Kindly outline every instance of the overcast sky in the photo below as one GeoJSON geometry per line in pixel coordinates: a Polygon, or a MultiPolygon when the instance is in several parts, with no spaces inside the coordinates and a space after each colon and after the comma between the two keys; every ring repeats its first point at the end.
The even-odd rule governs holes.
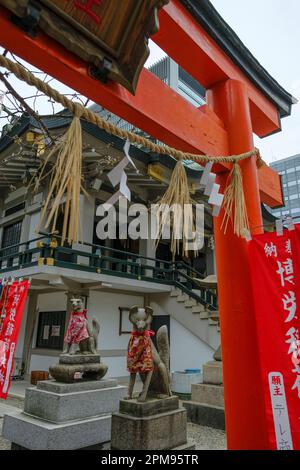
{"type": "MultiPolygon", "coordinates": [[[[252,0],[247,2],[239,0],[210,0],[224,18],[254,55],[260,62],[278,82],[297,98],[300,99],[300,55],[299,51],[300,41],[300,30],[299,26],[300,10],[300,0],[252,0]]],[[[300,153],[300,104],[293,107],[292,117],[282,119],[282,132],[266,139],[256,139],[256,145],[260,148],[263,158],[268,162],[300,153]]],[[[152,45],[152,51],[151,62],[164,54],[152,45]]]]}

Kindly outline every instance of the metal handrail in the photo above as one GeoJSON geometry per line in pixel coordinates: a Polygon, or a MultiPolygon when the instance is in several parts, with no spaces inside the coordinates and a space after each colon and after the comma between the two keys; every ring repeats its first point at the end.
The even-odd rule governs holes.
{"type": "MultiPolygon", "coordinates": [[[[104,251],[104,250],[125,255],[136,258],[139,258],[154,262],[158,262],[170,265],[170,266],[173,265],[173,262],[159,259],[160,258],[153,258],[144,256],[136,253],[130,252],[125,251],[109,247],[101,245],[99,245],[87,242],[78,242],[79,245],[87,246],[93,248],[100,249],[100,251],[104,251]]],[[[61,240],[62,238],[61,236],[53,234],[48,234],[40,232],[43,235],[48,238],[59,239],[61,240]]]]}
{"type": "MultiPolygon", "coordinates": [[[[54,257],[58,263],[62,264],[66,263],[75,266],[81,266],[77,264],[77,256],[87,256],[90,260],[88,269],[92,270],[101,269],[105,272],[111,273],[115,272],[127,276],[138,277],[139,279],[152,280],[158,282],[174,285],[211,310],[217,310],[217,295],[208,288],[199,288],[193,277],[188,274],[193,273],[199,278],[203,278],[203,275],[194,268],[183,261],[173,262],[148,257],[138,254],[90,243],[81,243],[81,245],[90,247],[94,250],[101,249],[101,255],[94,253],[86,252],[65,246],[52,246],[47,243],[57,239],[61,239],[60,236],[52,234],[41,234],[42,236],[32,240],[0,249],[0,270],[3,262],[13,260],[19,256],[19,261],[18,265],[32,265],[37,262],[32,260],[29,256],[41,250],[42,257],[54,257]],[[135,268],[137,271],[125,272],[105,267],[106,262],[118,265],[118,267],[128,267],[131,269],[135,268]],[[59,260],[59,254],[74,255],[73,259],[69,261],[59,260]],[[28,248],[32,243],[41,241],[42,240],[47,240],[42,246],[35,248],[28,248]],[[17,252],[2,256],[1,253],[14,248],[20,248],[17,252]],[[187,287],[184,282],[178,280],[181,275],[192,288],[187,287]],[[146,270],[152,271],[152,277],[145,275],[146,270]],[[192,290],[204,292],[204,295],[200,295],[192,290]],[[123,259],[112,255],[122,254],[123,259]],[[20,251],[22,246],[26,246],[26,250],[20,251]],[[91,261],[93,260],[99,261],[100,265],[91,261]],[[158,277],[162,274],[166,274],[167,276],[158,277]],[[52,250],[48,255],[47,250],[52,250]],[[132,262],[127,258],[133,258],[132,262]],[[158,262],[163,266],[157,266],[158,262]],[[112,256],[105,254],[109,252],[112,256]],[[137,264],[137,260],[142,261],[137,264]]],[[[12,265],[7,265],[7,268],[16,268],[12,265]]]]}
{"type": "Polygon", "coordinates": [[[24,242],[17,244],[8,246],[0,249],[0,254],[4,251],[11,250],[11,249],[23,246],[26,246],[32,243],[43,240],[45,237],[46,236],[42,236],[35,239],[25,242],[24,242]]]}

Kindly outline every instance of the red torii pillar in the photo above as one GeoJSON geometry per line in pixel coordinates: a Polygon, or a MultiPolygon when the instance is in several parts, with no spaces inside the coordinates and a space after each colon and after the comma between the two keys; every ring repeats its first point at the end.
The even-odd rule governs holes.
{"type": "MultiPolygon", "coordinates": [[[[246,241],[234,235],[232,225],[229,224],[226,235],[221,227],[223,212],[219,217],[214,219],[218,284],[218,294],[219,298],[224,386],[226,423],[228,443],[228,448],[232,450],[245,450],[268,449],[265,409],[260,368],[260,363],[248,258],[246,241]]],[[[228,133],[230,154],[238,154],[246,152],[254,148],[253,134],[247,88],[242,82],[235,80],[228,80],[216,85],[207,92],[208,104],[224,122],[228,133]]],[[[241,162],[245,196],[249,220],[252,234],[262,233],[262,220],[256,160],[256,156],[241,162]]],[[[219,181],[224,191],[228,173],[219,174],[219,181]]]]}

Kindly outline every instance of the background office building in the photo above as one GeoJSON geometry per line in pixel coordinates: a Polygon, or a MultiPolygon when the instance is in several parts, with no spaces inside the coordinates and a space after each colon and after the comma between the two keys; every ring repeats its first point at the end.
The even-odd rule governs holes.
{"type": "Polygon", "coordinates": [[[279,209],[272,210],[273,215],[277,217],[281,217],[285,216],[290,215],[298,221],[300,221],[300,154],[294,156],[271,163],[270,166],[280,174],[282,178],[285,206],[279,209]]]}

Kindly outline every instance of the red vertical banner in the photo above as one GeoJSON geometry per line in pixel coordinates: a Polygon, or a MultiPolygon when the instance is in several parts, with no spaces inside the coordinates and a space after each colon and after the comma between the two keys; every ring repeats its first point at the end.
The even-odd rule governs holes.
{"type": "Polygon", "coordinates": [[[11,380],[11,375],[13,371],[14,361],[14,355],[21,324],[21,322],[30,282],[26,280],[21,282],[14,282],[11,286],[7,287],[8,291],[5,299],[5,303],[2,307],[4,310],[3,321],[1,322],[0,341],[0,398],[7,398],[11,380]]]}
{"type": "Polygon", "coordinates": [[[268,424],[268,433],[270,449],[277,450],[300,450],[300,271],[300,227],[296,226],[295,230],[289,231],[285,230],[282,236],[272,233],[255,236],[249,244],[249,254],[255,310],[254,314],[256,318],[260,362],[265,401],[266,417],[268,424]]]}

